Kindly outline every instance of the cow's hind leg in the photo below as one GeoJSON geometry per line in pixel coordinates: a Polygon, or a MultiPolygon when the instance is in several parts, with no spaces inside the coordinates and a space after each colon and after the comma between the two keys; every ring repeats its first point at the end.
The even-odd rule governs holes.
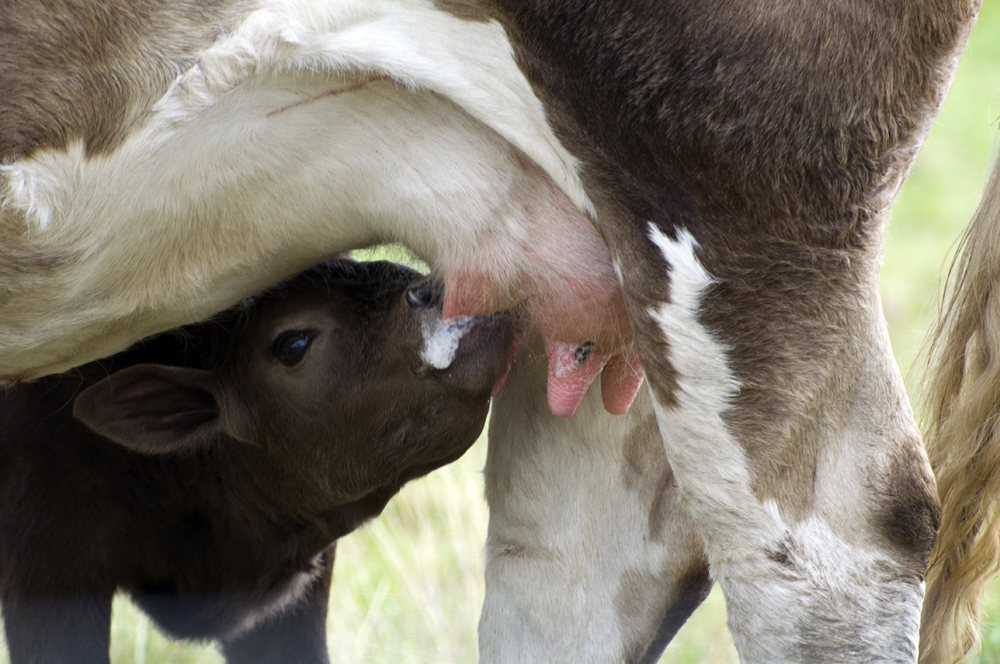
{"type": "MultiPolygon", "coordinates": [[[[713,255],[682,228],[668,234],[650,224],[647,237],[657,254],[646,253],[645,272],[622,264],[632,319],[654,401],[653,405],[681,497],[703,536],[712,572],[726,595],[729,625],[743,662],[812,662],[879,661],[914,662],[923,576],[939,515],[933,482],[890,350],[878,302],[876,256],[856,256],[853,263],[810,250],[810,265],[795,265],[795,248],[783,247],[780,259],[768,265],[766,255],[754,257],[759,269],[728,279],[709,274],[701,257],[713,255]],[[832,290],[838,269],[845,289],[832,290]],[[808,280],[823,279],[826,290],[808,280]]],[[[717,259],[721,271],[732,265],[717,259]]]]}
{"type": "Polygon", "coordinates": [[[4,596],[2,607],[5,632],[11,664],[108,664],[112,596],[71,595],[67,596],[4,596]]]}
{"type": "Polygon", "coordinates": [[[711,588],[702,542],[689,516],[678,503],[675,484],[664,453],[649,394],[643,389],[628,415],[612,416],[604,411],[598,386],[592,387],[573,418],[555,418],[545,405],[546,355],[538,340],[522,351],[512,375],[494,402],[485,479],[490,518],[486,565],[486,596],[480,626],[481,662],[553,663],[564,662],[636,663],[657,661],[669,640],[711,588]]]}

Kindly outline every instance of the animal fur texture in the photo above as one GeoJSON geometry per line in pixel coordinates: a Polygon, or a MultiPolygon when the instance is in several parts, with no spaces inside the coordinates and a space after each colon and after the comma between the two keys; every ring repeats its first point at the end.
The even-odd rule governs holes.
{"type": "MultiPolygon", "coordinates": [[[[26,5],[24,23],[6,31],[2,85],[25,91],[3,102],[11,133],[28,134],[1,154],[3,227],[0,248],[0,378],[11,382],[57,371],[120,350],[136,338],[199,319],[323,257],[388,239],[406,243],[443,274],[448,284],[445,317],[486,313],[528,302],[532,318],[552,338],[574,347],[596,341],[605,361],[629,347],[629,329],[609,256],[587,215],[593,210],[580,182],[574,157],[556,140],[497,23],[466,22],[421,0],[393,2],[264,0],[251,7],[138,4],[132,12],[146,11],[167,24],[194,22],[206,36],[200,44],[177,38],[167,53],[147,53],[159,38],[155,24],[125,16],[74,47],[80,52],[47,51],[33,33],[53,29],[26,5]],[[26,78],[52,80],[65,57],[93,60],[122,40],[134,40],[144,47],[123,61],[111,58],[109,76],[124,78],[124,104],[151,97],[134,122],[117,124],[108,138],[92,137],[86,125],[75,132],[48,131],[44,121],[54,112],[26,78]],[[172,80],[150,79],[148,69],[177,69],[172,80]],[[37,55],[39,73],[22,63],[21,50],[37,55]]],[[[83,83],[96,87],[96,99],[74,98],[97,118],[109,112],[100,102],[110,93],[85,70],[83,83]]],[[[96,10],[86,2],[65,2],[61,9],[83,24],[96,10]]],[[[629,392],[619,409],[628,407],[642,374],[618,371],[629,392]]],[[[73,97],[74,86],[56,80],[41,93],[73,97]]]]}
{"type": "Polygon", "coordinates": [[[419,273],[389,262],[328,261],[202,324],[147,340],[122,354],[0,393],[0,596],[6,640],[12,664],[108,663],[112,595],[123,592],[172,637],[216,641],[229,664],[328,664],[326,622],[336,540],[378,515],[402,485],[460,457],[483,431],[493,388],[508,371],[513,329],[506,315],[480,317],[471,321],[447,371],[420,365],[425,326],[440,317],[442,297],[419,273]]]}
{"type": "MultiPolygon", "coordinates": [[[[507,29],[522,68],[542,98],[557,134],[581,160],[583,180],[623,285],[627,308],[680,498],[702,535],[713,578],[725,591],[730,626],[743,662],[915,661],[917,655],[917,625],[924,573],[940,515],[932,477],[889,345],[877,289],[879,253],[889,206],[941,102],[978,7],[975,2],[867,3],[670,3],[512,2],[488,3],[507,29]]],[[[483,653],[489,661],[518,661],[499,647],[483,653]]],[[[496,580],[487,559],[488,597],[496,580]]],[[[559,633],[556,617],[541,634],[559,633]]]]}
{"type": "MultiPolygon", "coordinates": [[[[609,413],[626,412],[646,374],[643,414],[654,413],[680,508],[694,522],[713,578],[723,587],[735,640],[744,662],[914,661],[923,577],[940,515],[934,483],[890,348],[878,294],[878,260],[890,205],[943,99],[978,8],[978,0],[377,0],[283,0],[164,6],[139,0],[106,26],[91,2],[58,1],[89,33],[44,22],[31,0],[12,0],[18,19],[0,30],[0,85],[20,91],[1,102],[3,203],[0,252],[0,377],[13,382],[74,365],[153,331],[199,318],[330,253],[387,239],[406,243],[444,275],[446,319],[515,307],[543,338],[549,412],[598,422],[590,380],[609,413]]],[[[628,487],[574,471],[574,428],[522,407],[497,415],[515,422],[493,427],[487,490],[496,537],[516,542],[489,548],[481,657],[491,661],[650,661],[703,594],[703,577],[664,567],[656,556],[674,546],[684,562],[698,558],[681,542],[648,546],[636,539],[611,563],[599,555],[614,529],[584,529],[602,516],[592,507],[560,541],[544,526],[502,534],[522,523],[551,524],[560,504],[519,494],[569,476],[606,488],[630,515],[619,531],[642,539],[628,487]],[[537,467],[502,448],[544,446],[566,453],[537,467]],[[649,586],[669,600],[644,604],[635,592],[637,573],[674,581],[649,586]],[[568,617],[595,628],[588,638],[564,640],[568,617]],[[550,579],[548,604],[539,602],[537,578],[550,579]]],[[[504,390],[544,398],[538,383],[516,370],[504,390]]],[[[622,457],[630,437],[625,425],[614,425],[605,444],[622,457]]]]}

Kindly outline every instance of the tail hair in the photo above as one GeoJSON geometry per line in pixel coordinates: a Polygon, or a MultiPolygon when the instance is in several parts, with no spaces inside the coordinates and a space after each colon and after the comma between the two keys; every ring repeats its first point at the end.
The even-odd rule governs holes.
{"type": "Polygon", "coordinates": [[[938,320],[928,340],[924,403],[926,443],[942,504],[942,520],[928,570],[920,637],[920,664],[955,664],[978,646],[981,615],[980,599],[985,586],[1000,567],[1000,154],[996,154],[981,202],[962,238],[944,288],[938,320]]]}

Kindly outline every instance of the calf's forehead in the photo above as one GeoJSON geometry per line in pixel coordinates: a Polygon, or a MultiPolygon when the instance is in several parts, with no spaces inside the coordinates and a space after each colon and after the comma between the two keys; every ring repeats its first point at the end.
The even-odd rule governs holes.
{"type": "Polygon", "coordinates": [[[234,332],[234,344],[247,350],[268,348],[286,332],[303,332],[310,335],[327,334],[342,334],[368,338],[387,327],[385,317],[399,302],[399,298],[407,287],[422,278],[420,274],[404,266],[384,262],[328,264],[302,274],[257,297],[247,308],[244,322],[234,332]]]}

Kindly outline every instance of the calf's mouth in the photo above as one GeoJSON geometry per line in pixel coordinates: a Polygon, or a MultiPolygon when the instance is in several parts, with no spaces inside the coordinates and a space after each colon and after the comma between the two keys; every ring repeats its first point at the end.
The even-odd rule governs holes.
{"type": "Polygon", "coordinates": [[[510,315],[502,313],[479,316],[464,316],[442,321],[442,284],[436,277],[428,277],[407,290],[405,297],[409,307],[417,311],[421,321],[422,343],[420,351],[420,363],[416,369],[417,374],[437,377],[453,387],[494,397],[506,380],[520,345],[520,335],[510,315]]]}

